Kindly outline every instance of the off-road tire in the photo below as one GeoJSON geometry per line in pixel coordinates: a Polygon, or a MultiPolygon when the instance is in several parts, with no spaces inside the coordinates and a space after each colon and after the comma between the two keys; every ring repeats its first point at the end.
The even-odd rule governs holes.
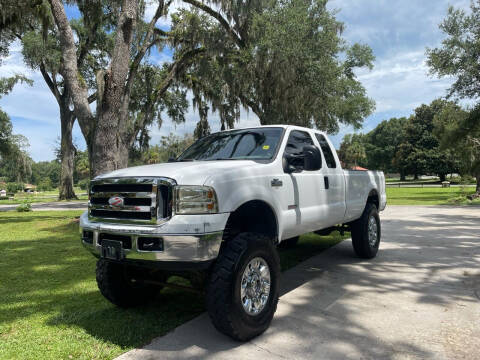
{"type": "Polygon", "coordinates": [[[296,244],[297,246],[299,240],[299,236],[291,238],[281,241],[278,245],[278,247],[282,249],[290,249],[296,247],[296,244]]]}
{"type": "Polygon", "coordinates": [[[246,341],[263,333],[269,326],[276,310],[278,302],[278,283],[280,272],[280,263],[276,248],[273,244],[272,240],[259,233],[241,233],[223,244],[218,257],[211,270],[207,284],[206,295],[206,304],[209,315],[216,329],[238,341],[246,341]],[[262,257],[268,265],[270,272],[270,293],[269,298],[262,311],[258,314],[253,316],[248,314],[243,308],[240,297],[241,279],[246,266],[254,257],[262,257]]]}
{"type": "Polygon", "coordinates": [[[359,219],[352,223],[351,228],[352,244],[357,257],[369,259],[374,258],[377,254],[379,248],[381,236],[381,225],[377,207],[371,203],[367,203],[362,215],[359,219]],[[372,246],[369,241],[368,227],[368,223],[371,216],[375,219],[377,226],[377,238],[376,243],[372,246]]]}
{"type": "Polygon", "coordinates": [[[103,296],[115,305],[123,308],[127,308],[142,305],[152,300],[161,288],[160,286],[147,284],[140,281],[133,281],[130,275],[135,269],[127,265],[110,261],[103,259],[98,259],[96,269],[96,279],[98,287],[103,296]]]}

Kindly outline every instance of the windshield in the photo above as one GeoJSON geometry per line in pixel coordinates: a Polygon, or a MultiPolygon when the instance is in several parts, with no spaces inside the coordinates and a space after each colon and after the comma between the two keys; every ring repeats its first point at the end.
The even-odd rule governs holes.
{"type": "Polygon", "coordinates": [[[237,160],[241,159],[260,160],[267,160],[272,159],[275,154],[283,132],[283,128],[275,127],[270,128],[260,128],[237,130],[227,131],[215,133],[198,140],[183,153],[179,157],[176,161],[213,160],[237,160]]]}

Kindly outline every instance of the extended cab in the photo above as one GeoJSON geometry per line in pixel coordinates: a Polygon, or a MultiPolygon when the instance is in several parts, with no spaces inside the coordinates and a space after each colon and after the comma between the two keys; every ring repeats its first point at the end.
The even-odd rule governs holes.
{"type": "Polygon", "coordinates": [[[326,234],[335,229],[350,230],[354,250],[361,258],[373,258],[378,251],[381,235],[379,213],[386,205],[384,173],[375,171],[347,171],[342,169],[335,150],[325,134],[319,131],[295,126],[265,126],[214,133],[197,141],[172,162],[122,169],[97,177],[91,182],[88,211],[81,216],[80,224],[83,245],[99,258],[97,265],[97,283],[102,294],[114,304],[124,307],[138,305],[153,298],[162,286],[172,286],[167,281],[172,274],[187,277],[194,286],[205,289],[208,313],[217,329],[238,340],[247,340],[261,333],[269,326],[278,302],[279,261],[276,246],[295,246],[299,235],[310,232],[326,234]]]}

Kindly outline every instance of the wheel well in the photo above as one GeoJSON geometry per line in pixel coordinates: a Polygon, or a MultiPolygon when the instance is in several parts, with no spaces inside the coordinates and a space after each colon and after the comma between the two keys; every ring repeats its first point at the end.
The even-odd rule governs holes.
{"type": "Polygon", "coordinates": [[[245,232],[254,232],[263,234],[270,238],[274,243],[278,242],[278,228],[276,215],[270,205],[263,201],[259,200],[252,200],[243,204],[233,212],[230,215],[225,226],[224,237],[226,241],[235,237],[238,233],[245,232]]]}
{"type": "Polygon", "coordinates": [[[378,194],[376,190],[371,190],[368,196],[367,203],[373,203],[375,206],[376,204],[377,209],[379,209],[379,198],[378,194]]]}

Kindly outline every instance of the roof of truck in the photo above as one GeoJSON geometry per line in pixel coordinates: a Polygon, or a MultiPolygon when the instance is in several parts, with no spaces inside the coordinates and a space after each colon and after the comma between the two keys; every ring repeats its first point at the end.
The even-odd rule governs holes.
{"type": "Polygon", "coordinates": [[[307,130],[325,134],[325,132],[317,129],[303,127],[294,125],[289,125],[275,124],[273,125],[266,125],[252,126],[237,128],[223,130],[223,131],[242,130],[258,128],[265,128],[278,127],[286,129],[289,128],[294,128],[300,130],[307,130]]]}

